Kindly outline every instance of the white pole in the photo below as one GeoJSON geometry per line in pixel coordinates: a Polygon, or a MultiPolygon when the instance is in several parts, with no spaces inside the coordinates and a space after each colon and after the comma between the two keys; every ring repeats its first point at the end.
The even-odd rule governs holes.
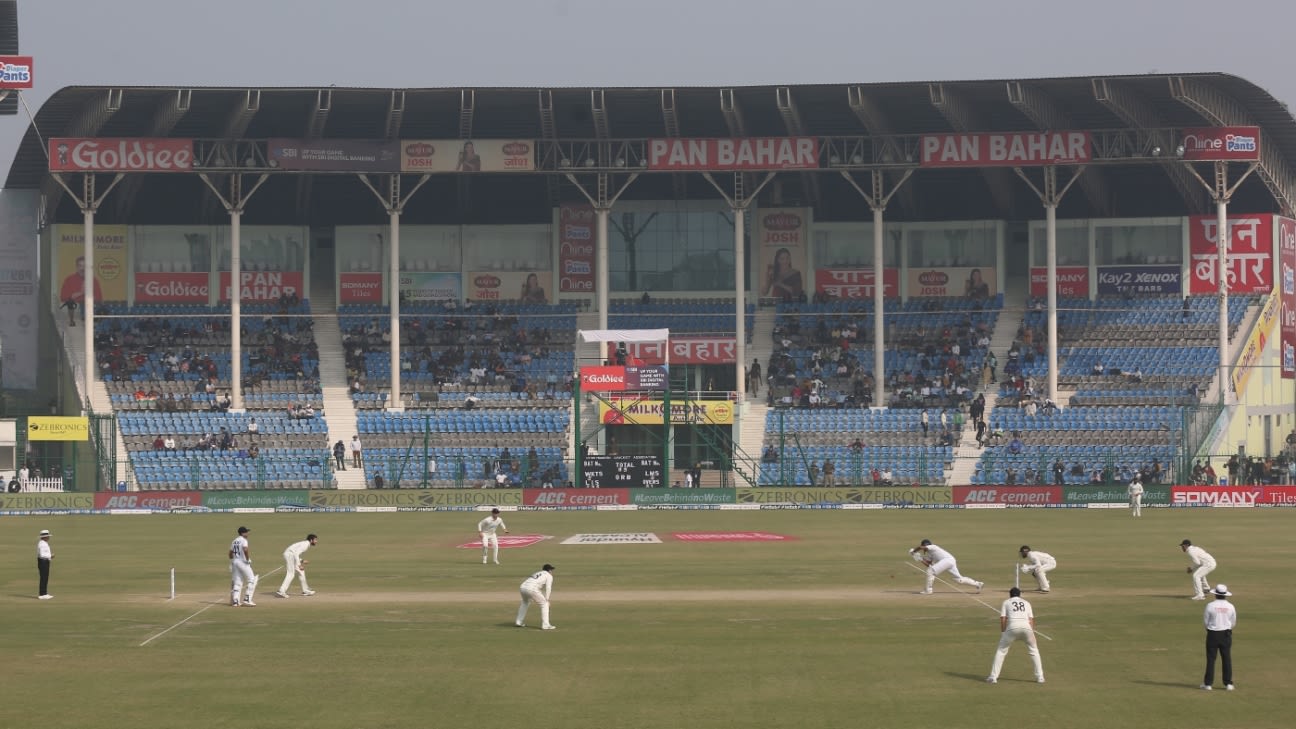
{"type": "Polygon", "coordinates": [[[1050,200],[1045,203],[1046,223],[1046,248],[1047,272],[1046,277],[1047,297],[1048,385],[1049,399],[1058,405],[1058,356],[1057,291],[1056,278],[1057,274],[1056,201],[1050,200]]]}
{"type": "Polygon", "coordinates": [[[746,392],[746,332],[745,309],[746,292],[745,283],[745,214],[747,205],[740,207],[736,206],[731,209],[734,219],[734,248],[736,269],[735,273],[736,313],[736,347],[737,359],[736,366],[737,402],[734,410],[733,439],[739,442],[739,422],[745,406],[746,392]]]}
{"type": "Polygon", "coordinates": [[[83,293],[84,319],[83,325],[84,349],[84,396],[88,402],[92,397],[96,371],[94,348],[94,311],[96,303],[94,299],[94,284],[96,280],[96,274],[94,254],[94,214],[93,200],[86,200],[84,210],[84,238],[83,255],[85,259],[85,274],[83,278],[83,293]]]}
{"type": "Polygon", "coordinates": [[[403,400],[401,392],[400,351],[399,261],[400,257],[400,210],[393,207],[390,212],[390,244],[391,248],[389,264],[390,298],[390,325],[391,335],[390,350],[391,390],[388,403],[388,409],[394,411],[403,411],[403,400]]]}
{"type": "Polygon", "coordinates": [[[170,571],[170,599],[174,600],[176,596],[176,589],[175,568],[173,567],[170,571]]]}
{"type": "Polygon", "coordinates": [[[874,288],[873,295],[874,309],[874,378],[873,407],[885,407],[885,385],[884,354],[885,350],[884,335],[884,285],[885,281],[884,270],[884,208],[875,199],[873,209],[873,278],[874,288]]]}
{"type": "Polygon", "coordinates": [[[231,410],[241,412],[244,408],[242,388],[241,343],[241,210],[234,206],[229,212],[231,227],[231,265],[230,280],[231,290],[230,294],[231,308],[231,374],[231,410]]]}
{"type": "MultiPolygon", "coordinates": [[[[1231,239],[1227,221],[1227,200],[1224,196],[1223,186],[1216,190],[1218,258],[1217,274],[1218,278],[1219,314],[1218,322],[1219,382],[1222,403],[1228,404],[1232,402],[1231,379],[1229,369],[1229,348],[1228,331],[1229,309],[1228,284],[1228,250],[1231,239]]],[[[1223,172],[1217,172],[1217,180],[1221,178],[1223,172]]],[[[1217,162],[1217,166],[1224,166],[1228,163],[1217,162]]]]}

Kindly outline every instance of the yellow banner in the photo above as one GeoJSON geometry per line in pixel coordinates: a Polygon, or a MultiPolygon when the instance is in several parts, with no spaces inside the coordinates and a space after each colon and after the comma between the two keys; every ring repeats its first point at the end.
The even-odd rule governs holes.
{"type": "MultiPolygon", "coordinates": [[[[127,301],[128,227],[124,225],[96,225],[94,229],[94,285],[101,297],[97,301],[127,301]]],[[[85,285],[84,246],[84,226],[62,224],[54,226],[54,237],[57,254],[56,280],[59,286],[59,299],[61,303],[73,298],[80,304],[85,285]]]]}
{"type": "Polygon", "coordinates": [[[1277,323],[1281,297],[1274,290],[1260,314],[1255,326],[1242,349],[1233,369],[1231,378],[1234,392],[1240,398],[1244,393],[1253,369],[1260,361],[1277,323]]]}
{"type": "MultiPolygon", "coordinates": [[[[625,399],[612,401],[614,405],[610,405],[605,401],[600,401],[600,422],[611,425],[663,425],[662,414],[665,402],[661,400],[639,400],[625,399]]],[[[699,401],[694,400],[686,402],[671,402],[671,423],[676,424],[705,425],[732,425],[734,421],[734,404],[728,400],[699,401]]]]}
{"type": "Polygon", "coordinates": [[[87,441],[89,437],[88,419],[84,416],[28,416],[27,437],[29,441],[87,441]]]}

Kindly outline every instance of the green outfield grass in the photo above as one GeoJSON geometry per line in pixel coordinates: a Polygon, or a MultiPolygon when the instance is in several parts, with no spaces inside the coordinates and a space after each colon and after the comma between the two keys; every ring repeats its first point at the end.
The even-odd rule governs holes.
{"type": "Polygon", "coordinates": [[[455,548],[475,538],[476,513],[319,514],[0,517],[0,606],[4,655],[0,726],[51,729],[170,727],[357,729],[540,727],[575,729],[710,727],[1114,727],[1291,727],[1289,695],[1296,644],[1293,511],[1148,509],[1137,522],[1123,510],[698,511],[505,513],[512,534],[540,533],[555,538],[532,547],[502,550],[502,566],[482,566],[479,550],[455,548]],[[1012,582],[1018,547],[1026,542],[1059,558],[1050,595],[1025,594],[1035,608],[1048,684],[1036,685],[1022,646],[1013,648],[998,685],[983,684],[998,638],[997,608],[1012,582]],[[1178,542],[1186,537],[1207,548],[1221,563],[1212,581],[1228,583],[1241,616],[1234,640],[1236,692],[1198,691],[1203,665],[1202,603],[1188,600],[1191,588],[1178,542]],[[933,597],[914,594],[923,581],[905,552],[924,537],[953,551],[963,573],[988,583],[980,600],[939,584],[933,597]],[[546,561],[556,565],[552,632],[513,627],[519,582],[546,561]],[[255,568],[263,575],[256,609],[229,609],[226,549],[240,523],[249,526],[255,568]],[[284,547],[312,530],[321,542],[307,554],[315,597],[276,600],[284,547]],[[704,544],[675,541],[671,532],[760,530],[797,537],[793,542],[704,544]],[[37,601],[34,556],[37,531],[54,530],[53,601],[37,601]],[[572,533],[655,532],[662,545],[560,546],[572,533]],[[169,569],[177,569],[179,597],[167,601],[169,569]]]}

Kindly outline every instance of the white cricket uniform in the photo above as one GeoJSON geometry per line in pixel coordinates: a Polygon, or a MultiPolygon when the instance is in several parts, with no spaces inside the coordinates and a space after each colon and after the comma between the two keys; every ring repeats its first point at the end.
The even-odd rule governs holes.
{"type": "Polygon", "coordinates": [[[1144,487],[1139,481],[1132,481],[1128,487],[1128,493],[1132,517],[1141,517],[1142,498],[1144,493],[1144,487]]]}
{"type": "Polygon", "coordinates": [[[932,593],[936,576],[948,571],[958,583],[973,586],[979,589],[983,584],[971,578],[962,576],[958,570],[956,560],[952,554],[940,547],[933,544],[925,547],[926,561],[931,562],[926,571],[925,595],[932,593]]]}
{"type": "Polygon", "coordinates": [[[311,544],[309,540],[302,540],[289,546],[283,553],[286,573],[278,593],[286,594],[294,578],[299,578],[303,595],[314,592],[308,586],[307,578],[302,559],[302,555],[310,548],[311,544]]]}
{"type": "Polygon", "coordinates": [[[1051,586],[1046,573],[1056,568],[1057,564],[1056,559],[1049,554],[1036,550],[1029,550],[1025,558],[1026,564],[1021,565],[1021,572],[1032,575],[1036,578],[1040,592],[1049,592],[1051,586]]]}
{"type": "Polygon", "coordinates": [[[230,568],[232,580],[231,593],[231,604],[236,606],[241,603],[252,603],[258,577],[254,574],[248,554],[249,543],[245,536],[239,535],[231,543],[229,550],[231,554],[230,563],[230,568]],[[246,595],[240,599],[246,584],[246,595]]]}
{"type": "Polygon", "coordinates": [[[1210,584],[1206,579],[1207,575],[1216,569],[1216,560],[1202,548],[1191,544],[1185,551],[1191,562],[1194,569],[1192,575],[1194,590],[1194,599],[1206,599],[1204,592],[1211,590],[1210,584]]]}
{"type": "Polygon", "coordinates": [[[493,548],[493,558],[495,564],[499,564],[499,548],[498,537],[496,533],[498,529],[503,529],[507,534],[508,530],[501,517],[494,515],[490,515],[480,521],[477,526],[482,544],[482,563],[486,565],[489,550],[493,548]]]}
{"type": "Polygon", "coordinates": [[[992,682],[997,681],[1004,660],[1012,643],[1019,640],[1026,643],[1028,655],[1031,659],[1036,680],[1042,682],[1044,678],[1041,659],[1033,626],[1033,611],[1029,602],[1020,597],[1011,597],[1002,603],[1000,613],[1002,629],[1001,638],[992,663],[992,668],[987,680],[992,682]]]}
{"type": "Polygon", "coordinates": [[[533,602],[540,606],[542,623],[542,628],[551,626],[549,615],[550,597],[553,579],[551,571],[542,570],[533,574],[521,583],[520,589],[521,601],[515,623],[519,627],[523,626],[529,606],[533,602]]]}

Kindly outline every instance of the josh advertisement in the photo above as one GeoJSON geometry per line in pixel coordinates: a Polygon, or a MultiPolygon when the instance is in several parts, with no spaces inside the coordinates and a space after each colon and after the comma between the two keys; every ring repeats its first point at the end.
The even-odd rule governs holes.
{"type": "MultiPolygon", "coordinates": [[[[94,274],[95,301],[121,302],[127,299],[128,229],[125,225],[96,225],[93,230],[94,274]]],[[[84,227],[80,225],[55,225],[53,234],[57,252],[57,264],[56,279],[59,283],[59,302],[64,303],[71,299],[80,302],[84,286],[85,263],[84,256],[84,227]]]]}
{"type": "Polygon", "coordinates": [[[1101,296],[1147,294],[1180,294],[1182,290],[1182,268],[1178,265],[1112,265],[1098,267],[1097,293],[1101,296]]]}
{"type": "Polygon", "coordinates": [[[758,258],[758,269],[760,273],[759,297],[795,301],[807,295],[804,273],[807,269],[809,218],[809,208],[770,208],[758,210],[756,224],[758,258]]]}
{"type": "MultiPolygon", "coordinates": [[[[1072,297],[1088,297],[1089,291],[1089,269],[1085,266],[1074,267],[1056,267],[1056,288],[1057,296],[1072,297]]],[[[1030,273],[1030,296],[1035,297],[1046,297],[1048,289],[1047,274],[1047,267],[1032,267],[1030,273]]]]}
{"type": "MultiPolygon", "coordinates": [[[[1227,286],[1229,292],[1235,294],[1257,293],[1268,294],[1273,290],[1273,230],[1274,216],[1266,214],[1229,216],[1227,221],[1228,261],[1227,286]]],[[[1218,222],[1216,216],[1189,216],[1190,262],[1190,294],[1218,294],[1219,284],[1217,269],[1219,263],[1218,240],[1218,222]]]]}
{"type": "Polygon", "coordinates": [[[790,488],[762,487],[736,490],[737,503],[767,504],[786,503],[809,504],[877,504],[900,505],[949,505],[953,501],[950,487],[936,486],[932,487],[869,487],[847,488],[790,488]]]}
{"type": "Polygon", "coordinates": [[[557,240],[559,251],[559,291],[563,293],[592,293],[594,289],[595,242],[595,213],[590,205],[562,205],[558,210],[558,225],[557,240]]]}
{"type": "MultiPolygon", "coordinates": [[[[872,268],[832,269],[815,269],[815,291],[835,299],[873,299],[875,292],[875,278],[872,268]]],[[[890,267],[883,269],[883,297],[894,298],[899,296],[899,269],[890,267]]]]}
{"type": "Polygon", "coordinates": [[[458,301],[461,297],[461,275],[457,273],[439,272],[401,272],[399,293],[403,301],[414,303],[421,303],[450,300],[458,301]]]}
{"type": "Polygon", "coordinates": [[[1277,220],[1281,297],[1281,375],[1283,379],[1296,379],[1296,220],[1280,216],[1277,220]]]}
{"type": "Polygon", "coordinates": [[[986,298],[996,295],[996,269],[992,267],[960,267],[958,268],[924,268],[910,269],[908,276],[908,295],[924,297],[963,297],[986,298]]]}
{"type": "Polygon", "coordinates": [[[469,286],[465,294],[466,299],[476,301],[501,301],[540,304],[549,303],[549,298],[544,286],[552,279],[550,271],[477,271],[468,273],[469,286]]]}
{"type": "MultiPolygon", "coordinates": [[[[660,400],[615,399],[611,403],[601,400],[599,404],[600,422],[609,425],[662,425],[664,402],[660,400]]],[[[671,402],[671,422],[675,424],[706,425],[733,425],[734,404],[726,400],[690,401],[684,402],[671,402]]]]}
{"type": "Polygon", "coordinates": [[[392,140],[304,139],[288,139],[279,138],[267,140],[270,165],[286,170],[338,172],[400,172],[399,142],[392,140]]]}
{"type": "Polygon", "coordinates": [[[534,169],[534,152],[535,144],[533,140],[401,140],[400,145],[400,164],[402,172],[429,173],[527,172],[534,169]]]}

